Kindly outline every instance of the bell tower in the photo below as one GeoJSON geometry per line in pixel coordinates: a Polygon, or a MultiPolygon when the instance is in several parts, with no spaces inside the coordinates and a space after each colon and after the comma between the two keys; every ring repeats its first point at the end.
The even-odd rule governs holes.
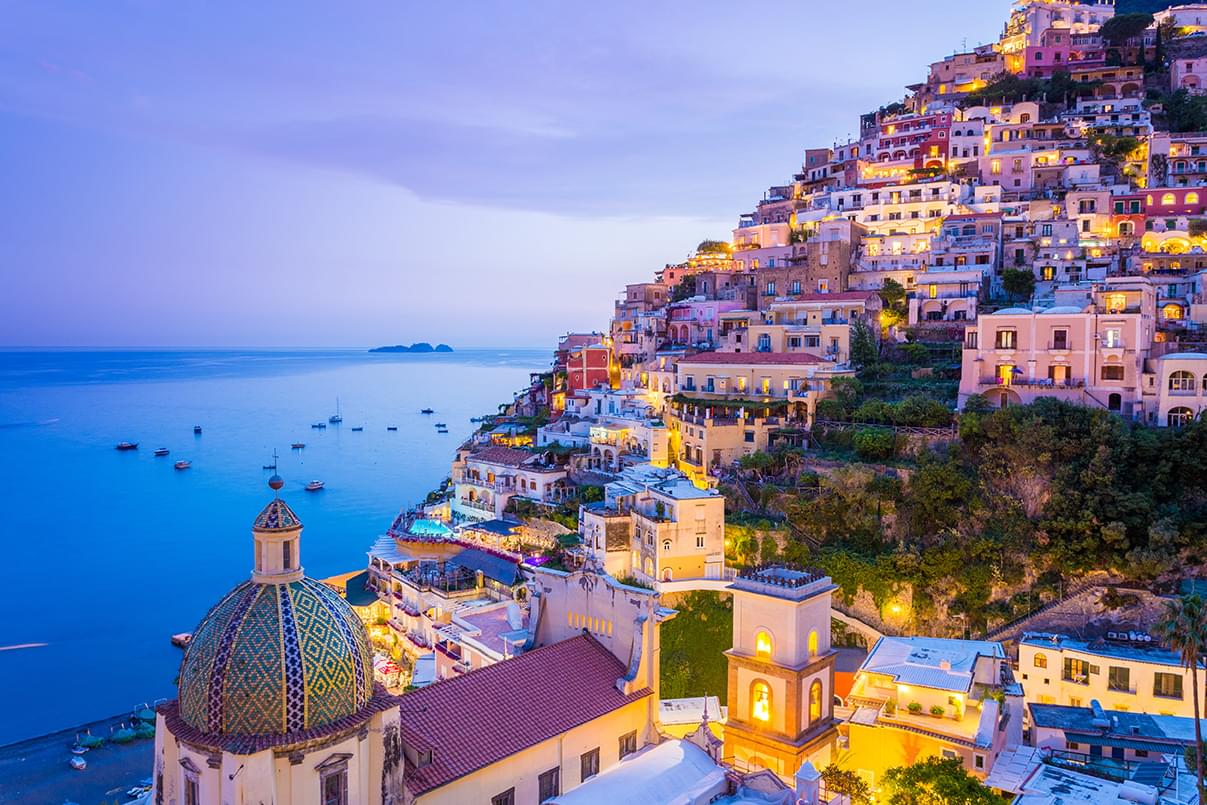
{"type": "MultiPolygon", "coordinates": [[[[276,496],[260,513],[253,523],[254,555],[255,564],[251,579],[255,582],[266,584],[285,584],[299,581],[305,576],[300,561],[300,538],[302,526],[297,516],[280,497],[276,496]]],[[[284,483],[280,476],[274,474],[269,481],[269,487],[277,493],[284,483]]]]}
{"type": "Polygon", "coordinates": [[[728,652],[728,720],[725,730],[725,757],[741,766],[768,768],[789,783],[806,760],[821,768],[829,764],[838,734],[833,715],[834,665],[836,654],[831,648],[831,596],[836,587],[824,573],[785,565],[771,565],[742,571],[729,589],[733,595],[733,646],[728,652]]]}

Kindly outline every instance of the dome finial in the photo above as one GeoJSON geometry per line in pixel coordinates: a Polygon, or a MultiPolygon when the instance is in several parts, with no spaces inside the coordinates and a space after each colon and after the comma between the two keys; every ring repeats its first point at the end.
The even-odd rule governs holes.
{"type": "Polygon", "coordinates": [[[268,479],[268,485],[276,494],[284,485],[284,479],[279,475],[275,473],[268,479]]]}

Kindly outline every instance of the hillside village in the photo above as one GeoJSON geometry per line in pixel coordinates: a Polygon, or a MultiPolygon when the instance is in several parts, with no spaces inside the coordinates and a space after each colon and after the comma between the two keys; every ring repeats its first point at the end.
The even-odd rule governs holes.
{"type": "MultiPolygon", "coordinates": [[[[1125,15],[1110,1],[1018,0],[997,41],[932,63],[902,98],[860,116],[858,138],[804,145],[800,162],[738,217],[732,232],[624,287],[606,328],[561,337],[550,370],[538,373],[456,450],[447,482],[398,516],[368,550],[368,568],[328,581],[366,625],[373,680],[341,722],[250,746],[206,732],[223,728],[196,689],[160,711],[156,791],[198,803],[209,790],[281,798],[270,764],[294,791],[320,786],[326,801],[588,805],[630,796],[647,803],[1153,803],[1191,805],[1202,801],[1201,716],[1207,624],[1202,604],[1207,515],[1207,4],[1125,15]],[[210,775],[261,756],[261,776],[210,775]]],[[[257,582],[299,575],[300,520],[278,498],[256,520],[257,582]]]]}

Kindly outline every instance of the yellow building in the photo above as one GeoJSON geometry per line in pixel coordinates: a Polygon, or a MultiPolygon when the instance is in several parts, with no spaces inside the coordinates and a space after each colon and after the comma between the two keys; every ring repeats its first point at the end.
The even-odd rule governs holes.
{"type": "Polygon", "coordinates": [[[848,749],[839,755],[838,764],[877,786],[887,769],[915,764],[929,757],[959,758],[967,771],[983,779],[1003,749],[1022,742],[1022,690],[1010,677],[1008,664],[1001,643],[933,638],[883,637],[878,641],[858,671],[848,701],[855,709],[848,723],[848,749]]]}
{"type": "Polygon", "coordinates": [[[646,583],[691,579],[722,579],[724,572],[724,498],[716,489],[701,489],[678,471],[646,464],[626,468],[616,480],[606,485],[604,501],[580,507],[580,533],[587,553],[600,561],[614,577],[632,576],[646,583]]]}
{"type": "Polygon", "coordinates": [[[807,352],[795,353],[766,352],[734,353],[711,352],[681,358],[677,365],[677,392],[666,415],[678,468],[702,485],[721,467],[729,466],[743,456],[768,449],[779,440],[799,440],[802,431],[811,426],[817,403],[829,393],[834,377],[854,376],[854,371],[807,352]]]}
{"type": "Polygon", "coordinates": [[[1088,708],[1093,700],[1109,710],[1189,717],[1194,715],[1191,675],[1174,652],[1130,640],[1125,632],[1122,640],[1084,641],[1061,635],[1025,634],[1020,641],[1018,670],[1028,703],[1088,708]]]}
{"type": "Polygon", "coordinates": [[[725,728],[725,757],[740,767],[764,767],[788,781],[807,760],[820,768],[830,763],[838,733],[833,714],[835,653],[830,646],[831,596],[836,587],[828,577],[816,572],[773,566],[741,572],[730,589],[733,595],[733,646],[726,654],[728,658],[728,718],[725,728]]]}

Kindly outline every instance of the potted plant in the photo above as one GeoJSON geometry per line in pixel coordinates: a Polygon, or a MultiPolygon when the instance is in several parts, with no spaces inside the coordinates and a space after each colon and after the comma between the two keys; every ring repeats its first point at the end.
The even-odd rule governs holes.
{"type": "Polygon", "coordinates": [[[912,714],[916,715],[921,713],[923,709],[922,705],[918,702],[910,702],[907,706],[908,711],[912,714]]]}
{"type": "Polygon", "coordinates": [[[930,715],[937,717],[942,717],[946,714],[945,708],[939,705],[933,705],[930,709],[930,715]]]}

